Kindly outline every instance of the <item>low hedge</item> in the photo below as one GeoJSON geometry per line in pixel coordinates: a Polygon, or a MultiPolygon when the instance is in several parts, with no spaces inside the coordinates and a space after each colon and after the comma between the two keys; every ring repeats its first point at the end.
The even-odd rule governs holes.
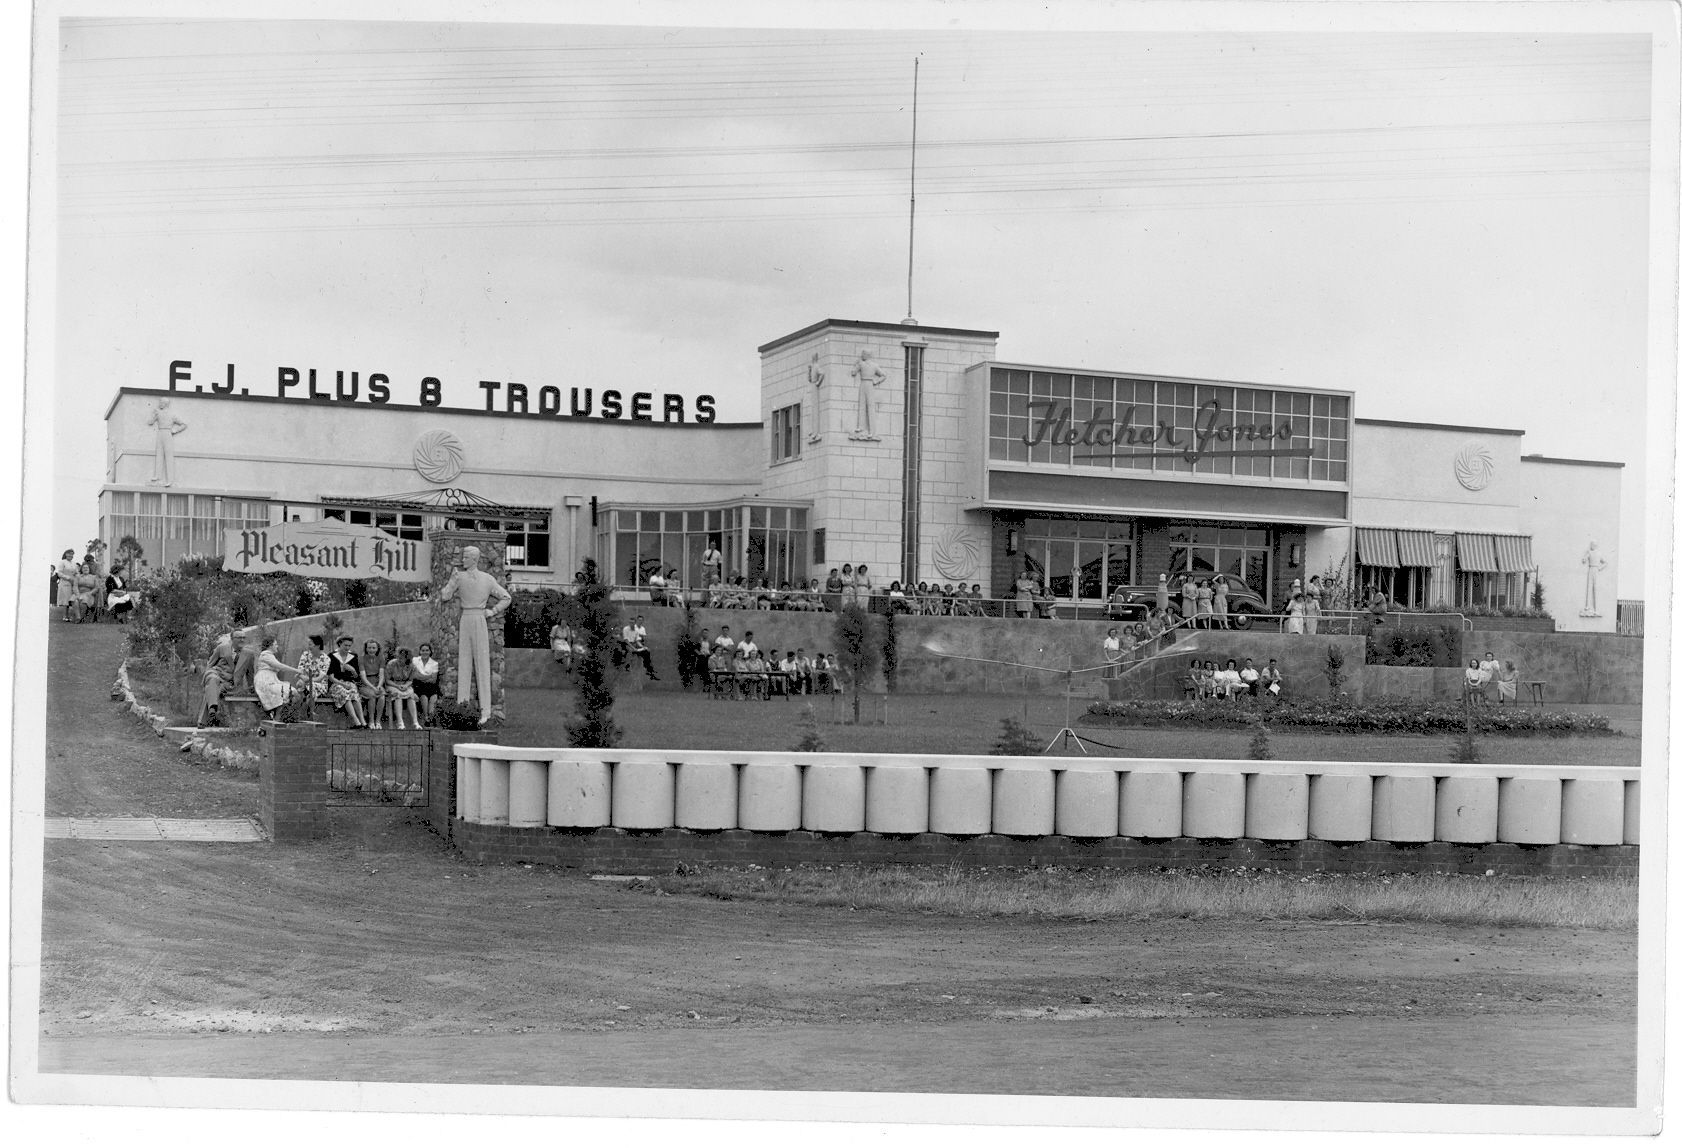
{"type": "MultiPolygon", "coordinates": [[[[1293,699],[1252,705],[1219,699],[1098,702],[1088,708],[1088,718],[1099,719],[1095,724],[1136,727],[1248,728],[1259,713],[1273,729],[1290,728],[1316,731],[1388,734],[1442,734],[1463,732],[1467,714],[1458,702],[1401,698],[1384,698],[1359,703],[1314,699],[1293,699]]],[[[1490,706],[1473,713],[1479,733],[1518,736],[1615,735],[1606,716],[1536,708],[1490,706]]]]}

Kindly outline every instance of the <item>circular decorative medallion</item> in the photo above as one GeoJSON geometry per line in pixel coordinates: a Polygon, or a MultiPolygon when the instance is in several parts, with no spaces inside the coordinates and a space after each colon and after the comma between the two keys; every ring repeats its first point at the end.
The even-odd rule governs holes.
{"type": "Polygon", "coordinates": [[[1455,477],[1461,486],[1470,491],[1480,491],[1486,488],[1492,480],[1494,471],[1494,457],[1489,447],[1481,441],[1475,441],[1462,448],[1455,457],[1454,464],[1455,477]]]}
{"type": "Polygon", "coordinates": [[[970,580],[976,578],[982,547],[980,540],[965,526],[954,525],[944,528],[933,544],[932,559],[936,572],[949,581],[970,580]]]}
{"type": "Polygon", "coordinates": [[[415,444],[413,455],[413,464],[418,473],[429,482],[441,484],[447,483],[457,478],[463,468],[463,446],[457,435],[445,430],[433,430],[422,435],[415,444]]]}

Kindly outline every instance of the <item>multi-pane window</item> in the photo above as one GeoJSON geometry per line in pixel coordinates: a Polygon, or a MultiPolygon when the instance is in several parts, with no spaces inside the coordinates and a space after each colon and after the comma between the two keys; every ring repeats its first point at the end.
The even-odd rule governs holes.
{"type": "Polygon", "coordinates": [[[1348,480],[1349,403],[1347,396],[1266,390],[1245,387],[997,367],[990,371],[989,456],[992,460],[1122,470],[1343,482],[1348,480]]]}
{"type": "Polygon", "coordinates": [[[1189,573],[1198,578],[1220,573],[1241,581],[1265,600],[1271,598],[1269,573],[1272,550],[1270,532],[1264,527],[1221,526],[1202,524],[1171,524],[1169,531],[1169,575],[1189,573]]]}
{"type": "Polygon", "coordinates": [[[771,462],[777,462],[798,457],[801,449],[800,404],[796,403],[773,411],[772,418],[772,441],[771,462]]]}
{"type": "Polygon", "coordinates": [[[1026,568],[1058,599],[1102,601],[1117,587],[1134,584],[1134,538],[1132,521],[1088,521],[1053,519],[1028,519],[1024,525],[1022,546],[1026,568]]]}
{"type": "Polygon", "coordinates": [[[425,520],[420,513],[400,513],[328,507],[322,510],[322,518],[359,525],[376,527],[395,537],[419,541],[425,538],[425,520]]]}
{"type": "Polygon", "coordinates": [[[145,562],[152,568],[163,568],[189,554],[218,555],[223,552],[223,533],[227,530],[257,529],[269,524],[269,505],[263,500],[152,491],[113,491],[108,494],[110,512],[103,536],[113,550],[124,537],[132,537],[140,544],[145,562]]]}
{"type": "Polygon", "coordinates": [[[742,574],[750,584],[761,577],[774,587],[785,581],[804,581],[808,576],[808,512],[805,508],[770,505],[693,509],[616,508],[603,516],[604,526],[598,538],[598,553],[608,555],[605,565],[617,585],[643,586],[657,569],[663,574],[675,566],[685,587],[702,587],[707,576],[701,560],[710,544],[723,554],[723,574],[726,579],[742,574]]]}
{"type": "Polygon", "coordinates": [[[1431,570],[1424,567],[1392,567],[1357,564],[1356,584],[1360,586],[1363,600],[1367,590],[1376,588],[1383,593],[1396,609],[1424,609],[1430,604],[1431,570]]]}

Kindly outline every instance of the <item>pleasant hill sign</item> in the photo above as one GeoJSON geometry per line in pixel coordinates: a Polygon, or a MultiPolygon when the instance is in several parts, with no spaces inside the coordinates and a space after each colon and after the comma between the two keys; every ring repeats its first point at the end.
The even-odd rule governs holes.
{"type": "Polygon", "coordinates": [[[402,582],[426,582],[431,580],[431,542],[398,539],[376,528],[336,522],[290,522],[254,529],[229,529],[224,531],[224,569],[244,573],[284,572],[307,576],[352,579],[380,578],[402,582]]]}

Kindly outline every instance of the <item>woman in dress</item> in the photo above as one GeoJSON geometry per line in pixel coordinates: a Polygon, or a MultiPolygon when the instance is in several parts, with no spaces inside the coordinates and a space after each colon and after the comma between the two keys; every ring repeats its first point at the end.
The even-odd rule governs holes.
{"type": "Polygon", "coordinates": [[[1214,610],[1213,606],[1214,594],[1208,580],[1202,579],[1197,582],[1196,589],[1196,626],[1200,629],[1210,629],[1213,623],[1214,610]]]}
{"type": "Polygon", "coordinates": [[[1229,700],[1233,699],[1244,687],[1240,673],[1235,659],[1229,659],[1218,675],[1219,687],[1219,696],[1229,700]]]}
{"type": "Polygon", "coordinates": [[[292,687],[280,678],[281,672],[297,675],[300,671],[281,662],[275,652],[276,638],[272,635],[265,635],[262,640],[253,678],[253,687],[260,705],[269,719],[276,719],[280,708],[288,701],[292,694],[292,687]]]}
{"type": "Polygon", "coordinates": [[[1322,608],[1323,588],[1319,574],[1310,577],[1304,590],[1305,606],[1305,634],[1316,635],[1322,608]]]}
{"type": "Polygon", "coordinates": [[[298,687],[308,691],[313,714],[313,703],[324,700],[327,693],[327,673],[329,661],[321,634],[309,635],[305,651],[298,657],[297,670],[298,687]]]}
{"type": "Polygon", "coordinates": [[[364,642],[360,659],[360,672],[357,689],[366,711],[371,729],[380,731],[385,713],[384,668],[383,647],[379,641],[370,639],[364,642]]]}
{"type": "Polygon", "coordinates": [[[73,608],[77,600],[77,581],[79,569],[74,556],[74,551],[67,549],[63,554],[57,567],[56,604],[62,608],[63,621],[68,622],[72,620],[73,608]]]}
{"type": "Polygon", "coordinates": [[[407,647],[399,646],[391,659],[386,662],[383,675],[385,704],[396,716],[398,729],[421,728],[417,708],[417,696],[413,687],[412,653],[407,647]],[[404,718],[405,706],[408,712],[409,724],[405,724],[404,718]]]}
{"type": "Polygon", "coordinates": [[[824,584],[824,602],[829,612],[838,612],[842,603],[846,585],[839,570],[832,567],[824,584]]]}
{"type": "Polygon", "coordinates": [[[1498,670],[1496,679],[1498,694],[1498,704],[1517,704],[1516,691],[1518,675],[1514,663],[1510,660],[1504,662],[1498,670]]]}
{"type": "Polygon", "coordinates": [[[422,642],[411,664],[411,681],[421,712],[421,716],[427,725],[434,725],[434,715],[438,694],[439,666],[433,655],[433,648],[430,643],[422,642]]]}
{"type": "Polygon", "coordinates": [[[1469,660],[1465,673],[1464,698],[1466,705],[1473,707],[1481,706],[1486,701],[1484,692],[1485,676],[1477,658],[1473,657],[1469,660]]]}
{"type": "Polygon", "coordinates": [[[1215,628],[1225,630],[1229,628],[1228,621],[1229,606],[1228,601],[1228,585],[1224,575],[1217,575],[1213,581],[1212,592],[1212,601],[1213,623],[1215,628]]]}
{"type": "Polygon", "coordinates": [[[328,693],[335,708],[345,711],[351,722],[353,728],[365,728],[366,722],[359,687],[362,677],[360,661],[354,651],[354,640],[348,636],[342,636],[337,641],[328,665],[328,693]]]}
{"type": "Polygon", "coordinates": [[[888,609],[891,614],[912,612],[912,607],[899,581],[895,579],[890,585],[888,592],[888,609]]]}
{"type": "Polygon", "coordinates": [[[841,600],[843,605],[850,604],[857,604],[857,594],[854,571],[850,563],[845,563],[840,571],[841,589],[841,600]]]}
{"type": "Polygon", "coordinates": [[[78,621],[98,620],[99,597],[101,580],[97,575],[93,559],[89,555],[79,564],[76,584],[79,613],[78,621]]]}
{"type": "Polygon", "coordinates": [[[127,588],[126,581],[121,575],[121,566],[114,566],[105,579],[105,601],[106,609],[119,624],[125,624],[128,616],[134,608],[133,599],[127,588]]]}
{"type": "Polygon", "coordinates": [[[1189,572],[1181,575],[1178,591],[1180,616],[1188,625],[1194,623],[1196,616],[1196,584],[1189,572]]]}
{"type": "Polygon", "coordinates": [[[1291,594],[1286,613],[1285,632],[1289,634],[1299,635],[1303,634],[1306,611],[1305,597],[1299,590],[1291,594]]]}
{"type": "Polygon", "coordinates": [[[853,581],[855,596],[857,603],[862,609],[869,610],[872,597],[872,586],[867,566],[861,563],[854,572],[853,581]]]}

